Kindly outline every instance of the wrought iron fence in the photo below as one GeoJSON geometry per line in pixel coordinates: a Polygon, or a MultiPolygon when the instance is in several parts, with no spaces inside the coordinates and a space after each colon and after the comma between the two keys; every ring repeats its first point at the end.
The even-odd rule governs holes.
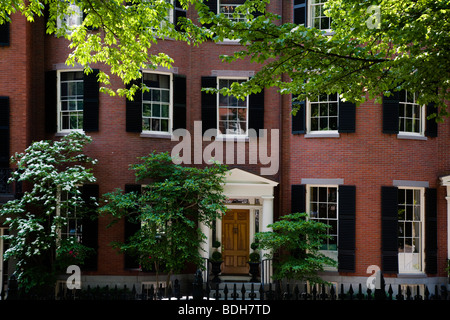
{"type": "Polygon", "coordinates": [[[91,287],[70,290],[66,288],[65,284],[61,283],[54,294],[44,296],[25,294],[11,290],[2,293],[0,298],[8,300],[129,300],[207,300],[246,301],[260,300],[269,301],[286,300],[297,301],[318,301],[343,300],[348,301],[381,300],[415,301],[426,300],[450,300],[446,285],[436,285],[430,289],[426,286],[422,293],[419,287],[411,286],[404,287],[399,285],[396,294],[391,285],[384,289],[364,289],[360,283],[356,289],[351,284],[347,286],[340,284],[339,289],[334,285],[307,286],[284,284],[280,282],[270,283],[266,285],[258,283],[222,283],[210,285],[210,283],[196,283],[197,277],[193,283],[185,283],[184,288],[177,279],[166,288],[161,285],[156,288],[153,284],[149,287],[141,286],[139,291],[135,285],[130,288],[125,285],[121,289],[117,286],[91,287]]]}

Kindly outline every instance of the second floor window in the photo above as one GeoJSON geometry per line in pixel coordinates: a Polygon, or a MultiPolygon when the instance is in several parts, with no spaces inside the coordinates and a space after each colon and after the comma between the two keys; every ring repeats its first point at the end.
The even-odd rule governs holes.
{"type": "Polygon", "coordinates": [[[236,8],[243,4],[244,4],[245,0],[219,0],[219,13],[222,13],[229,19],[236,22],[242,21],[246,21],[246,19],[244,15],[243,14],[239,14],[239,16],[234,16],[236,8]]]}
{"type": "Polygon", "coordinates": [[[148,90],[145,90],[142,95],[142,130],[149,132],[170,132],[171,88],[171,79],[170,75],[150,73],[143,73],[143,81],[148,90]]]}
{"type": "MultiPolygon", "coordinates": [[[[230,95],[226,95],[218,94],[218,128],[222,134],[235,135],[246,135],[248,126],[248,98],[243,99],[239,99],[230,95]]],[[[226,88],[230,88],[233,82],[238,82],[240,83],[246,81],[241,79],[218,79],[218,83],[219,89],[226,88]]]]}
{"type": "Polygon", "coordinates": [[[326,0],[311,0],[310,9],[310,15],[309,13],[310,21],[309,26],[312,27],[322,30],[330,30],[331,28],[330,23],[331,25],[331,18],[326,16],[324,12],[325,11],[324,4],[328,1],[326,0]]]}
{"type": "Polygon", "coordinates": [[[329,95],[325,94],[318,97],[309,101],[309,109],[310,115],[309,120],[310,122],[309,131],[338,131],[338,119],[339,97],[337,94],[331,94],[329,95]]]}
{"type": "Polygon", "coordinates": [[[425,124],[424,117],[425,119],[425,108],[418,104],[416,100],[418,95],[405,90],[400,92],[399,99],[399,132],[412,133],[422,135],[424,134],[425,124]]]}
{"type": "Polygon", "coordinates": [[[74,28],[78,27],[79,26],[83,23],[83,13],[79,7],[76,5],[73,4],[69,5],[69,13],[65,15],[62,19],[58,18],[57,21],[57,25],[58,29],[65,28],[67,28],[67,32],[70,34],[74,28]]]}
{"type": "Polygon", "coordinates": [[[58,102],[59,108],[59,131],[76,130],[83,130],[84,89],[83,71],[72,71],[68,72],[64,71],[65,72],[59,72],[59,97],[58,102]]]}

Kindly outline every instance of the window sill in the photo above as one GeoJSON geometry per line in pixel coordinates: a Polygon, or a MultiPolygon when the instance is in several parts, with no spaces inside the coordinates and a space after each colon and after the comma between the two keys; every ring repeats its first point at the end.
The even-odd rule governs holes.
{"type": "Polygon", "coordinates": [[[172,138],[172,134],[170,133],[155,133],[145,132],[141,132],[140,137],[147,138],[155,138],[166,139],[170,139],[172,138]]]}
{"type": "Polygon", "coordinates": [[[245,142],[249,141],[249,137],[245,135],[240,136],[236,135],[218,135],[215,140],[216,141],[230,141],[241,142],[245,142]]]}
{"type": "Polygon", "coordinates": [[[426,277],[426,274],[422,272],[419,272],[415,273],[398,273],[397,276],[399,278],[421,278],[426,277]]]}
{"type": "Polygon", "coordinates": [[[397,136],[398,139],[411,140],[421,140],[425,141],[429,139],[428,138],[422,135],[409,133],[398,133],[397,136]]]}
{"type": "Polygon", "coordinates": [[[333,131],[327,132],[323,131],[321,132],[317,131],[319,132],[310,132],[304,135],[306,136],[303,137],[308,138],[339,138],[340,136],[339,132],[333,131]]]}
{"type": "Polygon", "coordinates": [[[86,133],[82,130],[78,130],[74,129],[74,130],[67,131],[63,131],[57,132],[55,134],[56,137],[61,137],[66,136],[73,132],[75,132],[86,133]]]}

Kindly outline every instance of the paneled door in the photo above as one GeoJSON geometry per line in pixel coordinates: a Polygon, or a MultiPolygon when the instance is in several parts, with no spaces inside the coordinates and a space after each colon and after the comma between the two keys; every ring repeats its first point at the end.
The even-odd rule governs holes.
{"type": "Polygon", "coordinates": [[[237,274],[248,273],[248,267],[247,263],[249,258],[249,210],[243,209],[234,209],[227,211],[222,220],[222,251],[224,263],[222,273],[229,274],[237,274]]]}

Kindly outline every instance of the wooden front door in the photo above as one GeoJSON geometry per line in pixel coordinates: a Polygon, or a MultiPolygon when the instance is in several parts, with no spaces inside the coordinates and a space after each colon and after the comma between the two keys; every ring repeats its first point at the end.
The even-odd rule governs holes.
{"type": "Polygon", "coordinates": [[[247,263],[249,258],[249,210],[243,209],[234,209],[229,211],[223,216],[222,223],[222,251],[224,263],[222,273],[234,274],[241,273],[248,273],[248,267],[247,263]]]}

